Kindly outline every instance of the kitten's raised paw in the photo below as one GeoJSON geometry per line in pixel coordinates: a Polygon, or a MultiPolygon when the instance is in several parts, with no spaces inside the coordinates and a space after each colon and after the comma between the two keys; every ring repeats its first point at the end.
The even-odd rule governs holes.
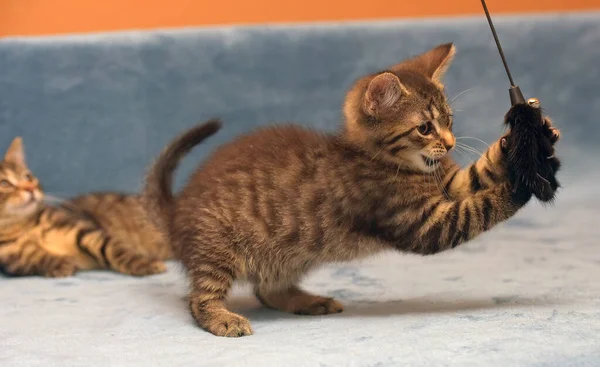
{"type": "Polygon", "coordinates": [[[48,267],[45,271],[43,275],[46,277],[55,278],[68,277],[74,275],[78,269],[74,261],[69,258],[62,258],[58,259],[48,267]]]}
{"type": "Polygon", "coordinates": [[[245,318],[232,312],[227,311],[223,311],[211,315],[202,327],[216,336],[229,337],[237,337],[248,336],[253,334],[252,328],[250,322],[245,318]]]}
{"type": "Polygon", "coordinates": [[[560,138],[560,130],[552,126],[552,122],[550,118],[548,117],[544,117],[543,123],[545,128],[546,128],[546,136],[550,141],[553,146],[560,138]]]}
{"type": "Polygon", "coordinates": [[[296,309],[294,312],[295,314],[306,315],[323,315],[335,313],[341,313],[343,310],[343,305],[334,299],[315,296],[315,302],[296,309]]]}

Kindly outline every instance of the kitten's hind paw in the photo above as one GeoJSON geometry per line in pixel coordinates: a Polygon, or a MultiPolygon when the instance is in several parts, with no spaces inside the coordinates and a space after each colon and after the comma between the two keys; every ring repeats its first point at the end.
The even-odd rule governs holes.
{"type": "Polygon", "coordinates": [[[47,269],[43,272],[43,276],[51,278],[57,278],[68,277],[74,275],[78,269],[74,261],[70,258],[65,257],[57,259],[49,265],[47,269]]]}
{"type": "Polygon", "coordinates": [[[335,313],[339,313],[343,311],[343,305],[334,299],[311,294],[295,286],[293,286],[287,289],[276,291],[255,291],[256,296],[265,306],[296,314],[307,315],[323,315],[335,313]]]}
{"type": "Polygon", "coordinates": [[[341,313],[343,310],[343,305],[339,303],[339,302],[332,298],[316,297],[320,298],[313,303],[304,306],[304,307],[296,309],[294,312],[295,314],[306,315],[323,315],[335,313],[341,313]]]}
{"type": "Polygon", "coordinates": [[[145,276],[158,274],[166,272],[167,268],[165,263],[161,261],[147,258],[137,254],[136,259],[129,262],[126,268],[122,269],[118,269],[119,272],[130,275],[137,276],[145,276]]]}

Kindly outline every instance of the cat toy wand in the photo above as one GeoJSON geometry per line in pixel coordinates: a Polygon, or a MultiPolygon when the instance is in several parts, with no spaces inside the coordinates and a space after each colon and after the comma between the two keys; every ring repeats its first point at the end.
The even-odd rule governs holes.
{"type": "Polygon", "coordinates": [[[507,156],[511,170],[510,177],[516,192],[519,187],[524,188],[543,202],[549,202],[553,200],[559,185],[555,175],[560,167],[560,161],[555,156],[552,141],[553,133],[543,118],[539,100],[535,98],[531,98],[526,102],[521,90],[514,82],[485,1],[481,0],[482,5],[511,86],[509,92],[511,107],[504,118],[504,124],[510,126],[510,132],[503,141],[503,147],[507,152],[507,156]]]}
{"type": "MultiPolygon", "coordinates": [[[[511,105],[513,106],[517,104],[525,103],[525,99],[519,87],[514,82],[510,71],[502,48],[500,43],[494,26],[486,4],[485,0],[481,0],[482,5],[494,39],[507,74],[511,87],[509,90],[511,105]]],[[[536,104],[539,105],[539,102],[534,97],[528,101],[530,105],[536,104]]]]}

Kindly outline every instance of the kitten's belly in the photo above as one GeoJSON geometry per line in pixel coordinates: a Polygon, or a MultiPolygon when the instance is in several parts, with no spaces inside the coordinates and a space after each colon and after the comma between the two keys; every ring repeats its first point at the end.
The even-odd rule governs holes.
{"type": "Polygon", "coordinates": [[[271,238],[263,238],[258,244],[255,237],[249,244],[246,258],[241,261],[240,272],[237,280],[261,285],[274,289],[280,289],[296,283],[305,275],[312,270],[323,266],[329,263],[344,262],[363,259],[385,250],[387,248],[376,240],[368,238],[362,238],[356,235],[349,234],[345,231],[329,229],[319,243],[301,238],[295,243],[281,241],[271,238]]]}
{"type": "Polygon", "coordinates": [[[40,241],[42,249],[43,248],[54,255],[74,258],[79,269],[86,270],[97,269],[101,267],[90,257],[82,253],[77,246],[73,238],[69,234],[65,234],[53,231],[51,231],[44,236],[44,240],[40,241]]]}

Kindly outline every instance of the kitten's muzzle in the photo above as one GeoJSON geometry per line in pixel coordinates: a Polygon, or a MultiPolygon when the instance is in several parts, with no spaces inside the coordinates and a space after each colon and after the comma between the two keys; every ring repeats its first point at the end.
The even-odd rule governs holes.
{"type": "Polygon", "coordinates": [[[422,155],[423,156],[421,156],[425,164],[429,167],[433,167],[439,163],[439,159],[437,158],[433,158],[422,155]]]}

